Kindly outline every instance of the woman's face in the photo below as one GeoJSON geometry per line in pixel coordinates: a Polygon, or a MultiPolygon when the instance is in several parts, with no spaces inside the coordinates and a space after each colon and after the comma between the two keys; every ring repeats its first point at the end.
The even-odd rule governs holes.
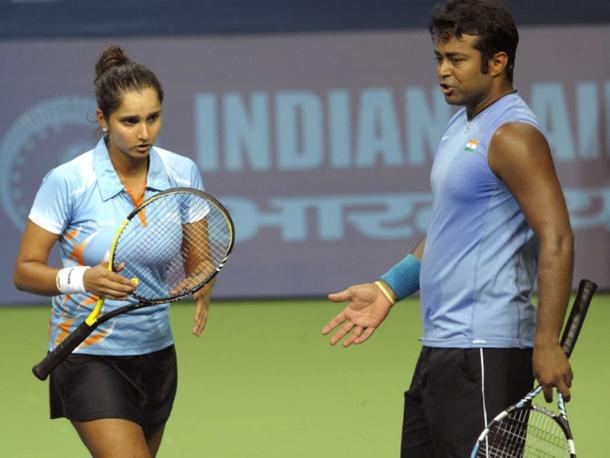
{"type": "Polygon", "coordinates": [[[151,147],[155,144],[162,125],[162,117],[161,104],[157,93],[155,89],[149,87],[141,90],[123,92],[121,104],[106,119],[98,108],[96,116],[101,129],[107,129],[108,141],[108,150],[111,156],[138,160],[147,159],[151,147]]]}

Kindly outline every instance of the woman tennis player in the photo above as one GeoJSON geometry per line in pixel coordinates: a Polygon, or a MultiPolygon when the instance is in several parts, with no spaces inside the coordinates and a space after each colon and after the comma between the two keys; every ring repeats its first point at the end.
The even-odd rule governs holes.
{"type": "MultiPolygon", "coordinates": [[[[14,280],[18,289],[53,297],[48,349],[52,350],[77,326],[86,318],[99,297],[106,297],[106,309],[124,305],[127,295],[137,287],[129,280],[107,269],[107,254],[115,232],[126,216],[148,197],[160,191],[178,186],[204,189],[200,172],[192,160],[154,146],[162,125],[163,90],[155,74],[145,66],[132,62],[120,48],[113,46],[103,52],[95,66],[95,93],[98,107],[96,119],[104,135],[94,148],[50,171],[44,179],[30,211],[16,265],[14,280]],[[59,269],[48,265],[49,254],[56,243],[60,246],[63,267],[59,269]]],[[[159,449],[165,425],[174,402],[177,380],[176,357],[170,328],[167,303],[142,309],[103,324],[51,373],[50,404],[51,418],[65,417],[70,420],[90,453],[96,457],[154,457],[159,449]]],[[[195,294],[196,311],[193,332],[198,337],[205,327],[213,282],[195,294]]]]}

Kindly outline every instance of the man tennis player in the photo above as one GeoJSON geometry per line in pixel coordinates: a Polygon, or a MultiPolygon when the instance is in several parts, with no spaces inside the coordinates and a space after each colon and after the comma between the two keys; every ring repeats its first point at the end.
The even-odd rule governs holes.
{"type": "Polygon", "coordinates": [[[546,400],[550,401],[554,387],[568,399],[573,373],[558,341],[571,287],[573,263],[573,236],[563,195],[554,167],[549,146],[533,113],[512,87],[518,35],[512,16],[498,0],[450,0],[434,9],[430,25],[440,89],[449,104],[463,107],[451,119],[443,135],[431,171],[433,202],[431,222],[424,239],[404,258],[373,283],[359,284],[328,296],[332,302],[347,302],[347,307],[323,328],[324,335],[337,328],[331,339],[332,345],[344,338],[343,346],[365,342],[388,315],[394,302],[420,291],[423,327],[422,348],[405,401],[401,452],[404,458],[467,457],[481,429],[505,407],[515,402],[532,388],[534,375],[543,386],[546,400]],[[538,307],[530,303],[536,277],[538,281],[538,307]]]}

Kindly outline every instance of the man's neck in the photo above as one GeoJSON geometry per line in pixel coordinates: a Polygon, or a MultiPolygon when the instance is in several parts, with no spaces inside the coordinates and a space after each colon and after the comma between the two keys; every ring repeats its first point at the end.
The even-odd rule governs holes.
{"type": "Polygon", "coordinates": [[[471,120],[487,108],[505,96],[517,92],[513,87],[512,82],[504,85],[496,90],[492,91],[489,95],[475,105],[466,107],[467,115],[468,120],[471,120]]]}

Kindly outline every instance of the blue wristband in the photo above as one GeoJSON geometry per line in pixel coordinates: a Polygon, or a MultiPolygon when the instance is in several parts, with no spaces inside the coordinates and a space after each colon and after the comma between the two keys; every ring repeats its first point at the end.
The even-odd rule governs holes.
{"type": "Polygon", "coordinates": [[[393,291],[399,301],[418,291],[419,286],[420,262],[413,254],[409,254],[380,277],[393,291]]]}

